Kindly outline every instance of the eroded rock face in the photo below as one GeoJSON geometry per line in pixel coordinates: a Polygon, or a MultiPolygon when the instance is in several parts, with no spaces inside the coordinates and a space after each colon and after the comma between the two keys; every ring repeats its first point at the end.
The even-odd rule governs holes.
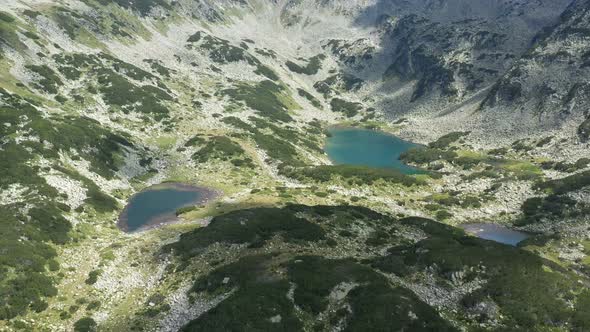
{"type": "Polygon", "coordinates": [[[588,140],[588,114],[590,86],[587,79],[590,72],[590,62],[589,58],[590,44],[590,3],[586,1],[574,1],[561,16],[557,24],[541,32],[535,39],[535,45],[522,56],[513,66],[494,86],[481,105],[482,111],[489,113],[488,117],[493,118],[495,113],[519,113],[539,119],[536,124],[539,128],[561,127],[570,123],[577,128],[577,133],[582,141],[588,140]]]}

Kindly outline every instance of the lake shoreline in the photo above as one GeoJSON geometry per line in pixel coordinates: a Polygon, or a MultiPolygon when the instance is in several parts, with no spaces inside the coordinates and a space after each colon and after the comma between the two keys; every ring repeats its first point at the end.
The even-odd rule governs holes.
{"type": "Polygon", "coordinates": [[[410,149],[422,147],[422,145],[400,138],[394,134],[377,129],[370,129],[345,125],[335,125],[328,128],[329,135],[324,141],[323,149],[328,158],[333,165],[343,165],[364,166],[376,168],[388,168],[396,170],[409,175],[414,174],[422,174],[424,170],[407,164],[399,159],[402,154],[410,149]]]}
{"type": "Polygon", "coordinates": [[[176,182],[164,182],[146,188],[136,193],[129,198],[127,204],[120,214],[116,223],[118,228],[124,233],[131,234],[145,231],[180,222],[181,220],[175,214],[176,210],[159,214],[150,218],[147,222],[136,228],[132,229],[129,224],[129,211],[135,199],[141,195],[150,192],[162,190],[174,190],[182,192],[193,192],[199,194],[198,198],[182,205],[181,207],[195,205],[201,205],[210,202],[214,200],[223,194],[219,191],[211,188],[176,182]]]}

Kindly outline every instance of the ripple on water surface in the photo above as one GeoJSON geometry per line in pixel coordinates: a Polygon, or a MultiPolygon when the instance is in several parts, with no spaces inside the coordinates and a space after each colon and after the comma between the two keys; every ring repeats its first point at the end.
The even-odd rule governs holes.
{"type": "Polygon", "coordinates": [[[216,193],[212,189],[184,184],[178,183],[167,183],[153,186],[152,186],[133,196],[119,217],[118,225],[123,231],[130,232],[151,228],[167,223],[173,222],[177,220],[176,211],[180,208],[188,206],[203,204],[215,197],[216,193]]]}

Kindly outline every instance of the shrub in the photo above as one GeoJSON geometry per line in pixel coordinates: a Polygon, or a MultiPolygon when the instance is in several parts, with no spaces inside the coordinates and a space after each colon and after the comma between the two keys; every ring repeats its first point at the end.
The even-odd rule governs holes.
{"type": "Polygon", "coordinates": [[[260,115],[274,121],[285,122],[290,122],[294,119],[288,114],[289,106],[284,103],[281,97],[286,92],[282,86],[276,84],[269,80],[265,80],[254,85],[243,84],[239,85],[235,88],[226,89],[221,91],[222,94],[230,97],[235,100],[244,102],[249,107],[255,111],[260,115]]]}
{"type": "Polygon", "coordinates": [[[281,235],[286,242],[315,242],[325,239],[325,232],[321,227],[302,218],[296,217],[289,209],[269,208],[256,208],[247,210],[240,210],[215,217],[207,227],[197,229],[191,232],[181,235],[180,241],[167,247],[168,251],[173,248],[177,254],[191,256],[195,249],[206,247],[216,242],[223,242],[233,244],[253,243],[257,242],[262,243],[276,235],[281,235]]]}
{"type": "Polygon", "coordinates": [[[587,171],[579,173],[560,179],[547,181],[539,183],[536,186],[537,189],[545,190],[549,190],[556,194],[564,194],[578,190],[590,186],[590,171],[587,171]]]}
{"type": "Polygon", "coordinates": [[[224,160],[230,160],[231,158],[243,155],[245,152],[243,148],[240,145],[229,138],[224,136],[215,136],[210,138],[204,147],[203,147],[192,155],[192,159],[200,163],[205,162],[213,158],[224,160]]]}
{"type": "Polygon", "coordinates": [[[321,109],[322,107],[322,105],[320,101],[311,94],[304,90],[300,88],[297,89],[299,96],[306,98],[314,107],[321,109]]]}
{"type": "Polygon", "coordinates": [[[320,54],[313,57],[309,59],[307,63],[304,67],[297,64],[291,61],[286,61],[286,65],[291,71],[299,74],[312,75],[317,74],[321,67],[321,61],[325,59],[325,56],[320,54]]]}
{"type": "Polygon", "coordinates": [[[582,211],[582,209],[575,209],[578,202],[566,196],[555,195],[551,195],[547,197],[535,197],[527,199],[523,204],[521,208],[524,216],[522,220],[518,221],[517,224],[524,225],[535,223],[544,219],[563,218],[574,215],[574,216],[582,211]]]}
{"type": "Polygon", "coordinates": [[[425,148],[411,148],[405,152],[400,155],[400,160],[401,160],[407,163],[421,164],[425,164],[440,160],[453,161],[458,155],[453,151],[444,151],[439,149],[425,148]]]}
{"type": "Polygon", "coordinates": [[[93,319],[89,317],[85,317],[75,322],[74,327],[74,332],[93,332],[97,331],[97,324],[93,319]]]}
{"type": "Polygon", "coordinates": [[[85,281],[86,284],[91,285],[95,284],[98,280],[98,277],[101,275],[102,271],[100,270],[94,270],[90,272],[89,271],[88,277],[85,281]]]}
{"type": "Polygon", "coordinates": [[[99,309],[101,306],[101,302],[97,300],[93,301],[92,301],[86,306],[86,310],[91,311],[93,311],[99,309]]]}
{"type": "Polygon", "coordinates": [[[313,167],[284,169],[282,173],[290,177],[300,180],[309,179],[320,182],[327,182],[332,180],[337,177],[348,180],[353,183],[359,185],[370,185],[379,180],[392,183],[398,183],[407,186],[419,185],[423,183],[414,177],[404,174],[394,169],[384,168],[373,168],[361,166],[345,165],[339,165],[335,166],[329,165],[322,165],[313,167]]]}
{"type": "Polygon", "coordinates": [[[330,103],[333,112],[344,113],[348,117],[353,117],[357,115],[358,111],[362,109],[362,104],[355,102],[351,102],[341,99],[337,98],[333,98],[330,103]]]}
{"type": "Polygon", "coordinates": [[[180,216],[180,215],[184,214],[197,210],[197,207],[195,206],[186,206],[188,207],[183,207],[176,210],[176,213],[175,211],[176,216],[180,216]]]}
{"type": "Polygon", "coordinates": [[[259,75],[265,76],[267,78],[273,81],[278,81],[279,79],[278,75],[270,68],[264,65],[260,64],[259,64],[254,72],[255,73],[259,75]]]}
{"type": "Polygon", "coordinates": [[[13,16],[6,12],[2,11],[0,11],[0,21],[6,22],[7,23],[11,23],[15,21],[15,19],[13,16]]]}
{"type": "Polygon", "coordinates": [[[461,138],[470,134],[470,132],[452,132],[441,137],[436,141],[431,143],[428,145],[430,148],[437,149],[443,149],[448,148],[451,144],[455,142],[461,138]]]}
{"type": "Polygon", "coordinates": [[[441,210],[436,213],[436,219],[439,220],[443,221],[453,217],[453,214],[445,210],[441,210]]]}
{"type": "Polygon", "coordinates": [[[463,299],[462,304],[468,310],[487,299],[493,300],[500,308],[506,326],[517,326],[523,330],[542,330],[546,327],[552,328],[556,322],[566,322],[572,313],[562,296],[573,288],[580,288],[575,284],[578,277],[558,265],[543,259],[528,251],[473,237],[468,237],[461,231],[428,219],[408,218],[399,223],[421,228],[428,236],[417,243],[390,248],[388,256],[377,258],[372,265],[382,270],[404,276],[410,276],[436,265],[438,277],[450,281],[454,271],[473,271],[474,267],[484,266],[487,268],[470,274],[470,278],[480,277],[488,281],[481,288],[463,299]]]}
{"type": "Polygon", "coordinates": [[[63,83],[59,77],[52,69],[45,65],[27,65],[26,68],[39,75],[41,78],[36,85],[37,88],[48,93],[54,94],[58,93],[59,86],[63,86],[63,83]]]}

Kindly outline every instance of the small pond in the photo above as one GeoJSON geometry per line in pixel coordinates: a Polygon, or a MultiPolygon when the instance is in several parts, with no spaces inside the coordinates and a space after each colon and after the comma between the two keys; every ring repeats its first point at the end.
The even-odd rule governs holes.
{"type": "Polygon", "coordinates": [[[397,137],[383,132],[372,130],[356,128],[343,128],[337,127],[329,130],[331,135],[327,140],[325,147],[325,151],[334,164],[340,165],[344,164],[351,165],[367,166],[378,168],[393,168],[407,174],[412,174],[423,173],[418,169],[405,164],[399,160],[401,154],[411,148],[419,147],[419,145],[403,140],[397,137]]]}
{"type": "Polygon", "coordinates": [[[163,224],[177,221],[176,212],[179,208],[189,206],[202,204],[214,198],[217,194],[213,190],[206,188],[177,183],[166,183],[147,188],[132,197],[120,216],[118,223],[119,228],[127,232],[131,232],[156,227],[163,224]]]}
{"type": "Polygon", "coordinates": [[[504,226],[495,224],[487,223],[475,223],[473,224],[466,224],[459,226],[463,229],[468,233],[483,239],[491,240],[497,242],[510,245],[515,246],[520,242],[526,239],[532,235],[526,233],[510,229],[504,226]]]}

